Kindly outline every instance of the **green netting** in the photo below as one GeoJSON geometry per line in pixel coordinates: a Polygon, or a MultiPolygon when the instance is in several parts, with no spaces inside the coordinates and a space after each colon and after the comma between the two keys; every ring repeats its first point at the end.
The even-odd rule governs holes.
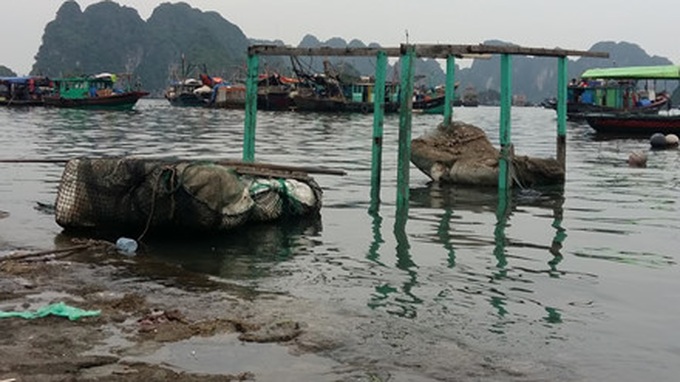
{"type": "Polygon", "coordinates": [[[100,310],[93,311],[89,311],[66,305],[65,303],[60,302],[53,304],[38,309],[34,311],[0,311],[0,319],[5,318],[18,318],[31,319],[42,318],[51,315],[65,317],[72,321],[85,317],[100,316],[100,310]]]}

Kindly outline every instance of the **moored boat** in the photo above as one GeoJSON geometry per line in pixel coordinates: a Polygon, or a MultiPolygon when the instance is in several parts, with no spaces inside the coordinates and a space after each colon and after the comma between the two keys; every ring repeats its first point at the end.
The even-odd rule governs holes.
{"type": "MultiPolygon", "coordinates": [[[[597,68],[586,70],[581,76],[581,81],[572,80],[567,89],[567,118],[573,120],[584,120],[589,114],[596,113],[613,114],[617,113],[656,114],[661,110],[670,106],[670,96],[664,91],[657,93],[653,84],[645,83],[649,80],[672,79],[676,80],[680,79],[680,66],[670,65],[662,66],[641,66],[606,68],[597,68]]],[[[557,101],[553,99],[544,101],[544,106],[556,110],[557,106],[557,101]]]]}
{"type": "Polygon", "coordinates": [[[103,73],[98,75],[81,77],[62,78],[54,80],[55,86],[53,93],[43,96],[45,106],[49,106],[65,108],[99,109],[122,110],[129,110],[133,108],[139,99],[149,94],[148,92],[134,89],[129,85],[129,81],[122,83],[117,82],[119,78],[116,74],[103,73]]]}
{"type": "Polygon", "coordinates": [[[421,99],[413,101],[412,108],[414,112],[420,112],[424,114],[443,114],[445,109],[445,95],[438,95],[433,97],[428,97],[421,99]]]}
{"type": "Polygon", "coordinates": [[[43,95],[50,92],[52,84],[48,78],[39,76],[25,76],[21,77],[0,77],[0,106],[41,106],[44,104],[43,95]]]}
{"type": "Polygon", "coordinates": [[[199,90],[205,86],[200,80],[189,78],[171,83],[166,90],[164,96],[172,106],[186,107],[203,106],[207,106],[210,100],[212,89],[208,87],[207,91],[201,91],[199,90]]]}
{"type": "Polygon", "coordinates": [[[590,113],[585,117],[588,124],[599,133],[607,134],[626,135],[643,135],[650,136],[655,133],[672,134],[680,134],[680,114],[653,114],[619,113],[590,113]]]}

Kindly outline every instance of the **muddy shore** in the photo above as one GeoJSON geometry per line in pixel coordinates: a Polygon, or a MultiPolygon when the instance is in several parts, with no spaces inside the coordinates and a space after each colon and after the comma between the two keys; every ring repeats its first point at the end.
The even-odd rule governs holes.
{"type": "Polygon", "coordinates": [[[0,311],[30,311],[58,301],[80,309],[101,311],[99,315],[71,321],[64,317],[52,316],[30,320],[19,318],[0,319],[0,332],[4,334],[0,347],[0,381],[144,381],[167,380],[190,381],[388,381],[430,381],[455,379],[516,381],[539,380],[555,371],[550,365],[511,361],[463,348],[449,339],[439,341],[407,323],[358,314],[350,319],[351,312],[334,313],[333,309],[275,292],[259,292],[141,256],[127,258],[104,246],[94,246],[65,254],[6,260],[27,251],[0,251],[0,311]]]}

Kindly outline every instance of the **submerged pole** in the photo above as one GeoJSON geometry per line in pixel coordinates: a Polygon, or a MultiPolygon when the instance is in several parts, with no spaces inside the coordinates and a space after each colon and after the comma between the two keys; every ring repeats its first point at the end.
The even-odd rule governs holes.
{"type": "Polygon", "coordinates": [[[246,84],[246,95],[243,150],[243,162],[254,162],[255,158],[255,134],[256,126],[257,104],[257,89],[259,66],[259,59],[257,54],[248,54],[248,68],[246,84]]]}
{"type": "Polygon", "coordinates": [[[557,105],[557,159],[563,170],[566,170],[566,126],[567,104],[567,57],[558,57],[558,74],[557,105]]]}
{"type": "Polygon", "coordinates": [[[447,57],[447,67],[445,89],[445,99],[444,120],[444,124],[448,126],[452,123],[453,109],[453,102],[455,90],[455,58],[452,54],[447,57]]]}
{"type": "Polygon", "coordinates": [[[510,167],[512,159],[511,125],[512,85],[511,76],[512,72],[511,61],[511,56],[508,54],[501,54],[501,103],[500,126],[500,136],[501,154],[499,164],[499,178],[498,185],[499,189],[505,190],[511,187],[510,172],[510,167]]]}
{"type": "Polygon", "coordinates": [[[373,135],[372,151],[371,196],[372,206],[376,207],[380,200],[381,175],[383,140],[384,113],[385,99],[386,77],[387,56],[384,51],[379,51],[377,55],[374,90],[373,96],[374,108],[373,135]]]}
{"type": "Polygon", "coordinates": [[[411,141],[413,90],[414,90],[414,70],[415,46],[411,45],[401,45],[401,73],[400,96],[400,111],[398,145],[397,202],[397,210],[406,212],[408,210],[409,196],[410,169],[411,141]]]}

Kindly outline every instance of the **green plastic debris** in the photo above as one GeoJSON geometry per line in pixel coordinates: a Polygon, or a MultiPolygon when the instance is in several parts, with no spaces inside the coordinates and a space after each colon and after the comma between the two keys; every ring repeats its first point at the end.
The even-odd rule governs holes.
{"type": "Polygon", "coordinates": [[[66,305],[65,303],[61,302],[53,304],[41,308],[35,311],[25,311],[21,312],[17,311],[8,311],[10,312],[0,311],[0,319],[5,318],[13,318],[15,317],[27,319],[43,318],[49,315],[53,315],[65,317],[72,321],[85,317],[97,316],[101,313],[99,310],[93,311],[89,311],[66,305]]]}

